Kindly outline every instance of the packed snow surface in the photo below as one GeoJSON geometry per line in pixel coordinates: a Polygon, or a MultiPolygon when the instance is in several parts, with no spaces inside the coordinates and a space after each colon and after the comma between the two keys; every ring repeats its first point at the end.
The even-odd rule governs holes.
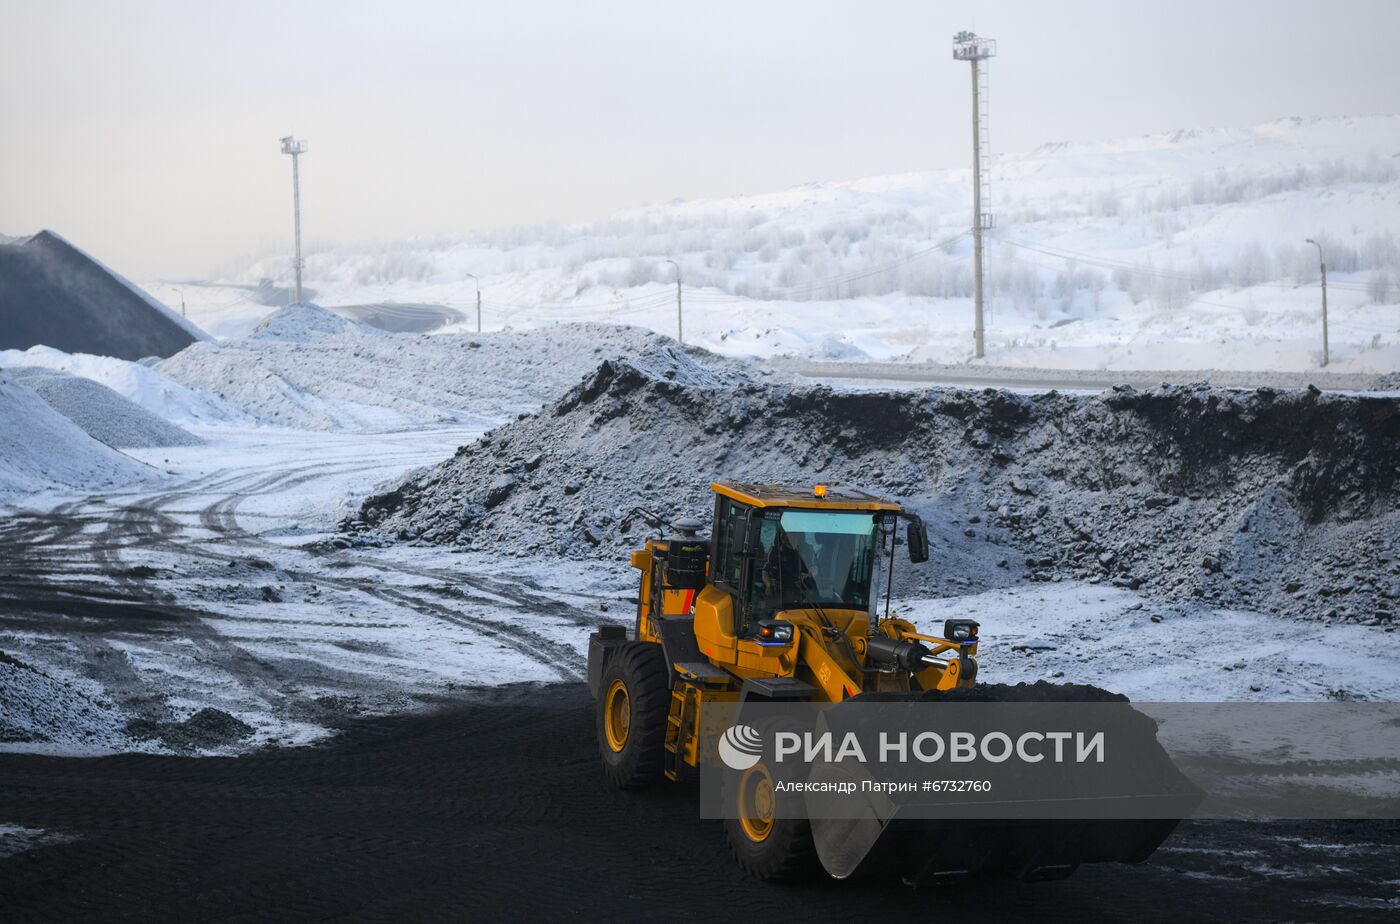
{"type": "Polygon", "coordinates": [[[70,836],[56,832],[31,827],[8,824],[0,824],[0,859],[40,847],[67,842],[75,839],[70,836]]]}
{"type": "Polygon", "coordinates": [[[14,350],[0,351],[0,369],[23,366],[47,368],[69,373],[100,383],[154,414],[177,424],[188,426],[250,425],[253,421],[246,415],[205,390],[186,388],[147,365],[113,357],[79,353],[68,353],[45,346],[36,346],[24,351],[14,350]]]}
{"type": "MultiPolygon", "coordinates": [[[[1319,255],[1328,267],[1331,370],[1385,374],[1400,367],[1400,115],[1282,120],[1242,128],[1174,130],[1128,139],[1058,143],[992,157],[986,364],[1064,369],[1313,370],[1321,360],[1319,255]]],[[[687,342],[730,354],[848,360],[969,361],[972,351],[971,185],[968,168],[954,168],[845,181],[808,183],[778,192],[643,206],[583,225],[505,230],[461,238],[422,238],[357,248],[324,246],[307,256],[307,279],[322,304],[438,304],[464,311],[474,325],[475,276],[480,277],[485,327],[548,325],[562,321],[615,321],[675,333],[675,259],[680,265],[687,342]]],[[[192,316],[221,333],[249,330],[268,310],[260,279],[291,280],[289,247],[228,269],[225,287],[152,284],[167,302],[188,296],[192,316]]]]}
{"type": "Polygon", "coordinates": [[[144,448],[194,445],[200,443],[200,439],[182,428],[155,415],[98,382],[64,372],[40,367],[18,367],[10,370],[15,379],[31,389],[62,414],[72,420],[92,437],[114,448],[144,448]]]}
{"type": "Polygon", "coordinates": [[[155,479],[157,473],[152,469],[92,438],[77,425],[7,373],[0,371],[0,504],[30,503],[45,492],[75,492],[94,493],[126,487],[155,479]]]}
{"type": "Polygon", "coordinates": [[[419,425],[501,419],[532,411],[573,385],[604,358],[627,355],[660,371],[735,378],[741,365],[707,353],[703,371],[692,362],[677,365],[668,339],[638,328],[583,324],[522,331],[500,331],[479,335],[389,334],[310,305],[285,308],[270,317],[253,333],[238,341],[196,344],[158,365],[160,373],[186,386],[213,394],[263,424],[314,430],[386,430],[419,425]]]}

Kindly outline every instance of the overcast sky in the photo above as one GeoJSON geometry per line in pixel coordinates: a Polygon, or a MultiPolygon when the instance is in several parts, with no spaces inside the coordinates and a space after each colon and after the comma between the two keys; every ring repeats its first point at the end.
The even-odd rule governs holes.
{"type": "Polygon", "coordinates": [[[967,27],[999,40],[992,72],[992,138],[997,150],[1022,150],[1050,140],[1108,138],[1180,127],[1251,124],[1283,116],[1387,113],[1400,110],[1400,3],[1393,0],[1218,2],[813,2],[342,2],[0,2],[0,234],[54,228],[120,270],[139,278],[201,276],[253,250],[290,241],[290,166],[277,139],[292,130],[310,141],[302,164],[307,240],[348,242],[598,217],[642,202],[776,190],[804,182],[964,164],[969,160],[969,67],[950,60],[950,35],[967,27]]]}

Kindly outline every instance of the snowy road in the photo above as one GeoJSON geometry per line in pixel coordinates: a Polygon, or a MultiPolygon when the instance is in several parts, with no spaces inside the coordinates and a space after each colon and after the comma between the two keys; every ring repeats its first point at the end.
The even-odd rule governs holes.
{"type": "Polygon", "coordinates": [[[204,707],[217,709],[252,727],[252,735],[192,742],[214,751],[311,741],[351,716],[409,709],[466,687],[512,682],[573,680],[580,676],[585,636],[606,614],[608,592],[579,569],[543,569],[431,549],[340,549],[327,536],[348,497],[405,470],[439,460],[479,432],[455,429],[353,437],[267,432],[223,436],[214,450],[150,450],[147,460],[166,464],[184,479],[164,492],[96,497],[10,518],[0,529],[0,572],[4,576],[0,647],[30,670],[37,713],[28,719],[27,738],[7,747],[63,753],[176,746],[194,733],[178,725],[204,707]],[[132,736],[133,722],[152,737],[132,736]],[[566,586],[550,586],[551,574],[566,586]]]}

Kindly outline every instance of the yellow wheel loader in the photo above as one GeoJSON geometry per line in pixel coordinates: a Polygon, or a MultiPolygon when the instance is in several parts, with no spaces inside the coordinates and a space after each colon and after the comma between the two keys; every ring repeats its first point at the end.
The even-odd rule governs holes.
{"type": "MultiPolygon", "coordinates": [[[[607,626],[590,636],[587,679],[596,703],[597,738],[606,777],[619,788],[636,789],[679,777],[716,753],[706,709],[739,709],[746,703],[806,702],[836,704],[867,694],[920,696],[925,691],[971,687],[977,677],[978,622],[948,619],[936,636],[888,613],[899,524],[905,525],[903,542],[912,563],[928,561],[928,537],[921,519],[898,504],[860,491],[818,484],[807,489],[716,481],[711,537],[700,538],[701,522],[685,519],[672,524],[678,536],[648,540],[630,559],[641,573],[635,627],[607,626]],[[884,578],[885,617],[878,618],[877,584],[884,578]]],[[[931,822],[879,831],[881,839],[898,842],[895,868],[919,881],[947,873],[1003,872],[1026,878],[1058,878],[1082,862],[1146,859],[1177,822],[964,822],[931,822]]],[[[874,841],[852,845],[850,825],[822,825],[778,813],[773,783],[761,763],[743,773],[733,788],[737,804],[724,829],[739,867],[761,879],[792,879],[822,868],[841,879],[875,863],[874,841]]],[[[662,527],[660,517],[638,510],[653,527],[662,527]]]]}

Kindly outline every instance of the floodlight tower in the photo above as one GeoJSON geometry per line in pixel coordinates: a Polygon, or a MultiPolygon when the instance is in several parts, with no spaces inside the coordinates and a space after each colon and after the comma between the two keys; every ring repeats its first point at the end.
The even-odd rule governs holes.
{"type": "Polygon", "coordinates": [[[294,267],[295,271],[295,304],[302,304],[302,284],[303,264],[301,244],[300,204],[299,195],[299,156],[307,151],[307,143],[303,140],[298,140],[293,136],[281,137],[281,149],[282,153],[291,155],[293,168],[294,219],[295,257],[294,267]]]}
{"type": "Polygon", "coordinates": [[[1326,367],[1329,363],[1328,320],[1327,297],[1327,284],[1325,255],[1321,244],[1313,239],[1309,238],[1304,241],[1318,247],[1321,273],[1322,319],[1322,353],[1321,366],[1326,367]]]}
{"type": "Polygon", "coordinates": [[[676,290],[677,318],[677,342],[683,346],[682,292],[681,281],[681,271],[679,265],[675,260],[666,259],[662,262],[671,264],[676,270],[676,290]]]}
{"type": "Polygon", "coordinates": [[[482,333],[482,311],[481,294],[479,277],[472,273],[466,273],[464,277],[473,279],[476,287],[476,329],[477,333],[482,333]]]}
{"type": "Polygon", "coordinates": [[[984,282],[985,270],[983,231],[992,227],[992,217],[987,211],[990,195],[990,177],[984,170],[984,161],[989,160],[988,103],[988,83],[987,60],[996,55],[996,42],[967,31],[956,33],[953,40],[953,56],[955,60],[970,61],[972,70],[973,182],[973,228],[974,250],[975,316],[974,338],[976,359],[984,357],[984,282]]]}

